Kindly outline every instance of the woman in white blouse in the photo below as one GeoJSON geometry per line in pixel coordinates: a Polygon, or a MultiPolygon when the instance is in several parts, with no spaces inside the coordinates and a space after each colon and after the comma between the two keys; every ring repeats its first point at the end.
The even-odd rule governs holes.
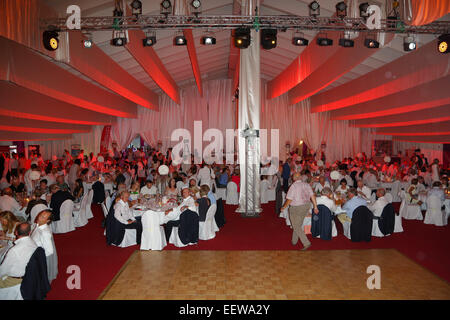
{"type": "Polygon", "coordinates": [[[335,193],[339,193],[343,195],[345,195],[347,192],[349,188],[347,186],[347,181],[346,179],[342,179],[340,182],[340,185],[336,188],[335,193]]]}
{"type": "Polygon", "coordinates": [[[58,273],[58,260],[53,235],[49,224],[51,221],[51,212],[47,209],[40,212],[37,216],[32,227],[32,231],[30,236],[35,242],[38,246],[43,248],[45,252],[47,262],[47,266],[48,278],[50,282],[56,278],[58,273]]]}

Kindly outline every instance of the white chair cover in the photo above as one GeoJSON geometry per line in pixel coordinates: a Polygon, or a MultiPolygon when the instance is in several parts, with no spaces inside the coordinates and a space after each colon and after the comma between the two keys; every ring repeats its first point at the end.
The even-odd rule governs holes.
{"type": "Polygon", "coordinates": [[[437,226],[443,226],[447,225],[446,215],[446,211],[441,209],[442,205],[441,201],[438,196],[432,195],[427,198],[426,202],[427,208],[424,221],[425,224],[433,224],[437,226]]]}
{"type": "Polygon", "coordinates": [[[235,182],[231,181],[227,184],[226,200],[226,204],[231,205],[238,205],[239,203],[239,195],[237,191],[237,185],[235,182]]]}
{"type": "Polygon", "coordinates": [[[351,222],[349,221],[345,221],[342,223],[343,227],[343,232],[344,236],[348,238],[349,239],[351,239],[350,228],[351,222]]]}
{"type": "MultiPolygon", "coordinates": [[[[286,225],[291,226],[291,224],[289,216],[288,208],[285,209],[280,212],[280,217],[285,219],[286,225]]],[[[285,192],[282,192],[283,203],[285,202],[286,194],[285,192]]]]}
{"type": "Polygon", "coordinates": [[[216,186],[216,194],[215,192],[216,199],[218,199],[220,198],[224,201],[226,201],[226,197],[227,189],[225,188],[217,188],[216,186]]]}
{"type": "Polygon", "coordinates": [[[183,244],[180,239],[178,233],[178,227],[173,227],[172,230],[169,240],[169,243],[173,244],[177,247],[185,247],[188,245],[183,244]]]}
{"type": "Polygon", "coordinates": [[[276,188],[278,181],[278,177],[275,175],[272,176],[272,181],[269,186],[269,188],[267,192],[267,199],[269,202],[272,201],[276,201],[276,188]]]}
{"type": "Polygon", "coordinates": [[[49,256],[46,257],[47,266],[47,270],[49,282],[51,282],[55,279],[56,279],[58,272],[58,258],[55,245],[54,243],[54,239],[52,239],[53,245],[53,254],[49,256]]]}
{"type": "Polygon", "coordinates": [[[136,229],[125,229],[125,232],[124,237],[121,243],[118,247],[124,248],[127,247],[132,246],[137,244],[136,241],[136,229]]]}
{"type": "Polygon", "coordinates": [[[401,203],[399,212],[401,217],[408,220],[423,220],[423,216],[422,214],[420,205],[416,204],[412,204],[408,203],[405,191],[401,191],[399,194],[402,201],[401,203]]]}
{"type": "Polygon", "coordinates": [[[215,222],[215,214],[217,209],[217,205],[216,204],[212,204],[209,208],[207,212],[205,221],[200,221],[199,224],[199,239],[202,240],[209,240],[214,238],[215,236],[215,230],[214,226],[215,222]]]}
{"type": "Polygon", "coordinates": [[[93,198],[93,190],[90,190],[88,194],[88,200],[86,207],[86,215],[87,219],[90,219],[94,217],[92,211],[91,207],[93,198]]]}
{"type": "Polygon", "coordinates": [[[23,300],[23,296],[22,298],[20,287],[21,289],[21,284],[17,284],[17,285],[11,287],[5,288],[0,288],[0,300],[23,300]]]}
{"type": "Polygon", "coordinates": [[[74,221],[72,216],[74,204],[72,200],[68,199],[62,203],[60,210],[60,220],[52,223],[52,229],[53,233],[58,234],[63,233],[67,233],[75,230],[74,221]]]}
{"type": "Polygon", "coordinates": [[[393,182],[391,188],[391,192],[390,192],[392,196],[393,200],[393,202],[400,202],[401,200],[400,196],[399,198],[400,184],[400,180],[399,182],[398,180],[393,182]]]}
{"type": "Polygon", "coordinates": [[[140,250],[162,250],[167,244],[165,236],[164,228],[160,224],[160,220],[159,213],[152,211],[145,211],[142,216],[142,223],[143,229],[140,250]]]}
{"type": "Polygon", "coordinates": [[[394,233],[403,232],[402,222],[402,218],[401,216],[396,214],[395,216],[394,233]]]}
{"type": "Polygon", "coordinates": [[[80,208],[78,211],[74,211],[73,213],[74,217],[74,223],[75,227],[81,227],[85,226],[88,222],[88,220],[86,216],[86,211],[88,200],[88,194],[85,194],[82,199],[80,204],[80,208]]]}
{"type": "MultiPolygon", "coordinates": [[[[302,227],[305,229],[306,226],[311,226],[312,222],[311,217],[305,217],[302,227]]],[[[337,234],[337,229],[334,220],[332,222],[332,237],[336,237],[338,233],[337,234]]],[[[320,238],[320,234],[319,236],[316,238],[320,238]]]]}
{"type": "Polygon", "coordinates": [[[269,182],[267,179],[261,181],[260,186],[261,204],[265,204],[269,202],[268,198],[269,182]]]}

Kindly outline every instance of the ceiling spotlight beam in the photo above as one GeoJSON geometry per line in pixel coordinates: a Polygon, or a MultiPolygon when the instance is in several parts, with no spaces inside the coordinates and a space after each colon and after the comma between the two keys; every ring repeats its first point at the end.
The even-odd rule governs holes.
{"type": "Polygon", "coordinates": [[[184,28],[183,33],[186,38],[187,42],[187,48],[194,76],[200,95],[201,96],[203,96],[203,91],[201,73],[199,66],[198,59],[196,51],[194,39],[192,30],[190,29],[185,29],[184,28]]]}
{"type": "Polygon", "coordinates": [[[0,141],[37,141],[60,140],[64,140],[73,138],[72,134],[60,134],[38,133],[18,132],[10,131],[0,131],[0,141]]]}
{"type": "Polygon", "coordinates": [[[85,125],[62,123],[46,121],[40,121],[29,119],[0,115],[0,131],[6,131],[39,133],[60,134],[86,133],[91,131],[91,126],[85,125]]]}
{"type": "Polygon", "coordinates": [[[394,135],[393,134],[392,139],[398,141],[406,141],[420,143],[428,143],[445,144],[449,144],[450,142],[450,135],[443,135],[423,136],[402,136],[394,135]]]}

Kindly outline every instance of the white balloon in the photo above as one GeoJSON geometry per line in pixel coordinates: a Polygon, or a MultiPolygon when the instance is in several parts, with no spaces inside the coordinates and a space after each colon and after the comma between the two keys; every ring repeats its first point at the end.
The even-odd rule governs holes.
{"type": "Polygon", "coordinates": [[[168,166],[164,165],[161,165],[158,169],[158,173],[161,175],[167,175],[169,174],[169,170],[168,166]]]}

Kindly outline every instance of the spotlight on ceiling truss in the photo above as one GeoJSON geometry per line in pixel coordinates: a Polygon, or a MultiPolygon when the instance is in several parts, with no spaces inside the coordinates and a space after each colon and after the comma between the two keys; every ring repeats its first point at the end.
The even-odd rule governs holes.
{"type": "Polygon", "coordinates": [[[413,36],[408,35],[408,36],[404,38],[404,44],[403,42],[404,51],[408,52],[416,49],[416,42],[413,36]]]}
{"type": "Polygon", "coordinates": [[[111,44],[114,46],[123,46],[127,43],[127,39],[126,35],[124,31],[118,30],[120,31],[113,31],[113,37],[111,41],[111,44]]]}
{"type": "Polygon", "coordinates": [[[209,34],[205,34],[201,39],[201,43],[204,45],[215,45],[216,43],[216,39],[213,33],[207,33],[209,34]]]}
{"type": "Polygon", "coordinates": [[[44,48],[50,51],[53,51],[58,49],[59,45],[59,35],[57,31],[50,31],[48,30],[43,32],[43,42],[44,48]]]}
{"type": "Polygon", "coordinates": [[[234,44],[236,48],[243,49],[248,48],[248,45],[249,47],[251,41],[250,28],[239,28],[234,31],[234,44]]]}
{"type": "Polygon", "coordinates": [[[368,17],[369,17],[368,9],[369,7],[369,3],[365,2],[366,3],[362,3],[359,5],[360,17],[366,19],[368,17]]]}
{"type": "Polygon", "coordinates": [[[83,35],[87,38],[82,40],[83,46],[85,48],[92,48],[93,44],[93,38],[91,33],[83,33],[83,35]]]}
{"type": "Polygon", "coordinates": [[[261,32],[261,44],[263,48],[263,49],[268,50],[275,48],[277,45],[277,29],[262,29],[261,32]]]}
{"type": "Polygon", "coordinates": [[[441,53],[445,54],[450,52],[449,48],[450,38],[450,34],[444,34],[438,37],[438,51],[441,53]]]}
{"type": "Polygon", "coordinates": [[[196,16],[198,16],[201,12],[201,7],[202,5],[200,0],[192,0],[190,4],[192,9],[191,9],[193,14],[196,16]]]}
{"type": "Polygon", "coordinates": [[[174,45],[177,46],[182,46],[187,45],[187,40],[183,34],[184,33],[180,32],[174,37],[174,45]]]}
{"type": "Polygon", "coordinates": [[[380,44],[375,38],[375,36],[367,36],[369,37],[365,38],[364,44],[367,48],[372,49],[374,49],[379,48],[380,44]]]}
{"type": "Polygon", "coordinates": [[[346,48],[353,47],[354,47],[354,40],[350,39],[349,35],[346,33],[345,32],[344,36],[339,39],[339,45],[346,48]]]}
{"type": "Polygon", "coordinates": [[[293,45],[298,46],[306,46],[309,44],[309,40],[305,38],[303,33],[299,32],[296,32],[293,37],[292,40],[293,45]]]}
{"type": "Polygon", "coordinates": [[[153,31],[146,31],[145,34],[146,35],[144,39],[143,40],[143,46],[145,47],[149,46],[153,46],[157,42],[156,37],[156,33],[153,31]]]}
{"type": "Polygon", "coordinates": [[[140,15],[142,15],[142,2],[138,0],[133,0],[130,5],[131,5],[132,13],[136,18],[140,15]]]}
{"type": "Polygon", "coordinates": [[[322,46],[329,46],[333,45],[333,40],[329,38],[328,38],[326,34],[319,34],[317,38],[317,45],[322,46]]]}
{"type": "Polygon", "coordinates": [[[160,13],[166,16],[167,16],[172,13],[172,4],[170,0],[163,0],[160,5],[160,13]]]}
{"type": "Polygon", "coordinates": [[[316,17],[320,15],[320,5],[317,1],[313,1],[308,5],[309,9],[309,15],[312,17],[316,17]]]}
{"type": "Polygon", "coordinates": [[[344,18],[347,16],[347,4],[343,1],[342,1],[336,4],[336,14],[339,18],[343,19],[344,18]]]}

